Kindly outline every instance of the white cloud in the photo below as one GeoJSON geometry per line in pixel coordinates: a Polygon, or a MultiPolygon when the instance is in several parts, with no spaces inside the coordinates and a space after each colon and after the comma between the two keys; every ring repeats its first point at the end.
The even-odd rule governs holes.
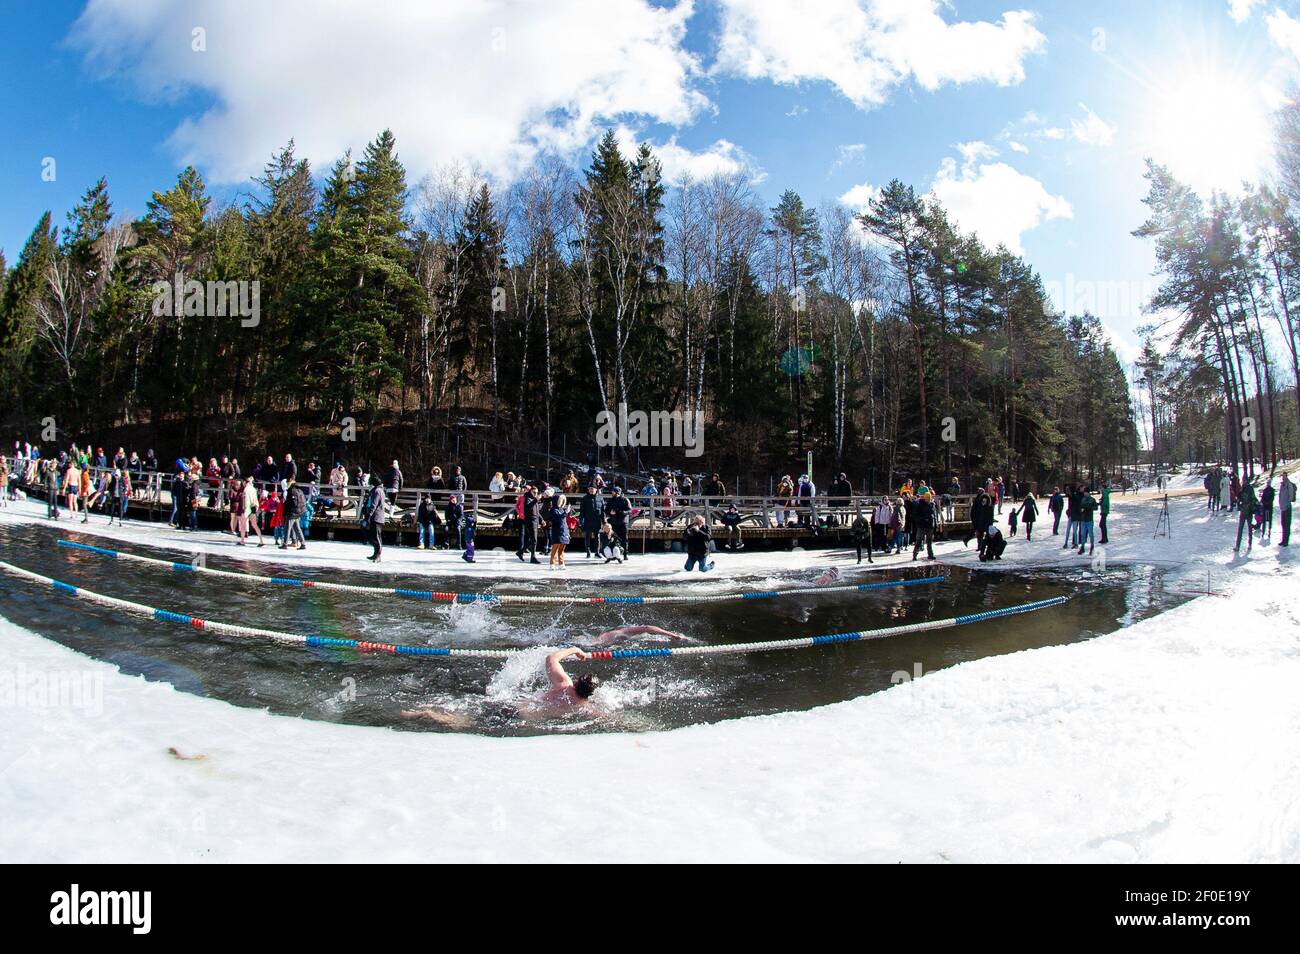
{"type": "MultiPolygon", "coordinates": [[[[674,135],[665,143],[657,145],[653,142],[649,145],[660,162],[665,181],[677,185],[688,179],[701,182],[719,174],[728,175],[739,173],[747,173],[751,182],[757,184],[765,179],[766,175],[755,159],[739,146],[725,139],[719,139],[703,150],[695,151],[680,145],[674,135]]],[[[624,125],[616,128],[615,133],[622,153],[629,158],[634,154],[641,141],[634,131],[624,125]]]]}
{"type": "Polygon", "coordinates": [[[1284,10],[1276,9],[1265,18],[1270,36],[1274,43],[1284,50],[1300,58],[1300,22],[1290,16],[1284,10]]]}
{"type": "Polygon", "coordinates": [[[1026,145],[1014,140],[1010,140],[1008,143],[1009,147],[1014,151],[1023,154],[1028,154],[1030,151],[1026,145]]]}
{"type": "Polygon", "coordinates": [[[693,0],[662,6],[646,0],[553,0],[545,4],[508,0],[477,4],[371,3],[360,9],[350,0],[228,0],[198,4],[159,0],[90,0],[71,37],[100,71],[123,77],[145,96],[167,99],[197,89],[212,105],[181,123],[169,141],[182,160],[200,163],[216,181],[239,181],[260,169],[272,152],[291,137],[318,167],[360,147],[386,125],[394,129],[402,159],[416,177],[449,161],[465,161],[506,177],[546,148],[568,154],[586,147],[605,123],[630,117],[677,126],[689,123],[709,102],[694,86],[700,64],[682,45],[693,0]],[[198,23],[205,31],[206,52],[192,50],[192,31],[198,23]]]}
{"type": "Polygon", "coordinates": [[[911,79],[929,91],[948,83],[984,81],[1010,86],[1024,80],[1024,60],[1045,46],[1045,38],[1033,25],[1033,15],[1024,11],[1005,12],[999,22],[948,22],[939,14],[940,0],[737,0],[720,0],[722,12],[715,71],[791,85],[805,80],[830,82],[859,107],[879,106],[894,87],[911,79]]]}
{"type": "Polygon", "coordinates": [[[964,231],[976,233],[989,246],[1004,245],[1015,253],[1023,253],[1021,242],[1023,234],[1048,220],[1073,217],[1072,207],[1064,197],[1051,195],[1039,180],[1020,172],[1004,162],[994,160],[996,152],[983,142],[962,143],[957,147],[963,158],[961,164],[951,157],[943,160],[931,187],[931,194],[942,204],[956,224],[964,231]]]}
{"type": "Polygon", "coordinates": [[[1234,21],[1238,23],[1244,22],[1250,18],[1254,7],[1259,5],[1262,0],[1228,0],[1229,14],[1234,21]]]}
{"type": "Polygon", "coordinates": [[[868,208],[869,202],[879,194],[880,189],[868,183],[862,183],[851,188],[839,197],[839,202],[857,212],[864,212],[868,208]]]}
{"type": "Polygon", "coordinates": [[[1072,119],[1071,124],[1071,133],[1076,140],[1085,144],[1097,146],[1110,146],[1113,142],[1117,127],[1103,120],[1084,103],[1078,104],[1085,114],[1082,119],[1072,119]]]}
{"type": "Polygon", "coordinates": [[[866,144],[861,143],[839,145],[837,149],[837,157],[830,169],[831,174],[846,165],[859,162],[864,157],[866,150],[866,144]]]}
{"type": "Polygon", "coordinates": [[[977,140],[963,143],[958,143],[955,147],[962,157],[964,165],[970,165],[986,159],[991,159],[997,156],[997,150],[985,142],[977,140]]]}

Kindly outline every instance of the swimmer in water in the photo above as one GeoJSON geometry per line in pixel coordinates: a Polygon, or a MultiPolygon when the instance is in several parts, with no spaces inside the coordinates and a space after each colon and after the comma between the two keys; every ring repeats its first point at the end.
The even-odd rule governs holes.
{"type": "Polygon", "coordinates": [[[621,638],[642,635],[655,635],[684,640],[689,639],[682,634],[677,633],[652,625],[627,625],[612,629],[601,634],[595,641],[596,645],[605,646],[617,641],[621,638]]]}
{"type": "MultiPolygon", "coordinates": [[[[601,681],[595,673],[586,673],[573,679],[562,665],[568,658],[584,662],[588,657],[587,652],[575,646],[550,653],[544,662],[549,685],[534,704],[517,706],[490,700],[491,715],[498,718],[531,720],[555,717],[583,709],[595,707],[591,700],[601,681]]],[[[451,728],[464,729],[476,728],[478,721],[470,714],[430,708],[402,710],[404,718],[423,718],[451,728]]],[[[683,635],[652,625],[627,625],[604,632],[595,641],[595,645],[606,646],[625,636],[656,635],[677,639],[688,639],[683,635]]]]}
{"type": "Polygon", "coordinates": [[[546,659],[545,667],[549,685],[541,698],[543,706],[561,708],[565,706],[586,706],[600,684],[600,678],[593,673],[580,675],[576,680],[570,677],[563,665],[564,660],[572,658],[582,661],[589,657],[585,651],[576,647],[572,647],[551,653],[546,659]]]}
{"type": "Polygon", "coordinates": [[[838,568],[834,567],[830,567],[814,581],[814,585],[819,586],[826,586],[838,582],[841,578],[841,574],[838,568]]]}
{"type": "Polygon", "coordinates": [[[480,727],[480,723],[490,721],[530,720],[557,717],[590,705],[590,700],[602,680],[593,673],[586,673],[574,679],[566,671],[563,664],[565,660],[572,658],[582,661],[589,658],[585,651],[575,646],[553,652],[547,656],[544,664],[549,686],[532,705],[517,705],[489,698],[483,705],[483,719],[467,713],[434,708],[402,710],[402,716],[408,718],[422,718],[450,728],[465,729],[480,727]]]}

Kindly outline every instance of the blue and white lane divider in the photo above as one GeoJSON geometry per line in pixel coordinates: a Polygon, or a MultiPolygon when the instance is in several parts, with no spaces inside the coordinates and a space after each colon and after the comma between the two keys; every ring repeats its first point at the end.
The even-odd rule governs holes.
{"type": "Polygon", "coordinates": [[[172,561],[60,539],[58,546],[120,560],[126,560],[170,569],[179,572],[197,572],[266,585],[307,588],[370,595],[391,596],[437,603],[487,603],[505,605],[550,605],[584,603],[588,604],[641,605],[685,604],[764,599],[792,596],[854,592],[942,582],[946,577],[936,576],[868,583],[802,587],[784,589],[717,594],[629,596],[540,595],[479,592],[458,593],[337,583],[296,578],[269,576],[216,569],[183,561],[172,561]]]}
{"type": "MultiPolygon", "coordinates": [[[[236,637],[265,639],[287,645],[349,649],[365,653],[376,652],[397,655],[506,659],[526,650],[519,648],[494,648],[482,649],[417,646],[371,642],[318,634],[294,634],[203,619],[100,594],[0,561],[0,570],[16,577],[47,586],[56,591],[88,602],[161,621],[182,624],[197,630],[236,637]]],[[[820,647],[955,627],[1057,606],[1067,601],[1067,596],[1048,599],[957,617],[872,630],[757,642],[640,649],[616,649],[590,652],[590,657],[597,659],[626,659],[737,654],[820,647]]]]}

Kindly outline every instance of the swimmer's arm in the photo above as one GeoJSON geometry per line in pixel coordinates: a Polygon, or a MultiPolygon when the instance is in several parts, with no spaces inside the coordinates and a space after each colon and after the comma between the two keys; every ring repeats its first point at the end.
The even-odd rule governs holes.
{"type": "Polygon", "coordinates": [[[573,684],[562,664],[563,660],[574,656],[580,660],[586,658],[586,654],[576,646],[550,653],[546,660],[546,669],[551,688],[557,690],[565,690],[573,684]]]}
{"type": "Polygon", "coordinates": [[[683,634],[672,632],[654,625],[629,625],[610,630],[600,635],[596,641],[598,645],[607,645],[614,642],[621,637],[647,634],[664,636],[677,639],[685,639],[683,634]]]}

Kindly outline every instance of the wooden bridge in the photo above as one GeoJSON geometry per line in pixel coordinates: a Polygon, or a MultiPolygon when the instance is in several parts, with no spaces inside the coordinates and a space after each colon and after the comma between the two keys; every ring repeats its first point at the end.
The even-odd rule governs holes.
{"type": "MultiPolygon", "coordinates": [[[[761,548],[848,545],[851,525],[859,514],[871,518],[882,495],[841,497],[822,495],[797,499],[797,506],[790,506],[787,498],[741,495],[649,496],[625,492],[631,511],[627,522],[629,547],[643,552],[672,549],[696,515],[703,515],[721,545],[727,533],[719,517],[734,502],[741,515],[739,525],[746,547],[756,544],[761,548]]],[[[451,496],[463,496],[464,512],[475,516],[475,539],[480,549],[501,546],[512,549],[518,545],[519,531],[513,522],[515,494],[477,490],[457,491],[404,487],[389,498],[385,522],[385,539],[414,544],[417,535],[416,512],[421,496],[428,495],[435,503],[440,519],[451,496]]],[[[367,488],[349,484],[344,499],[334,500],[329,485],[320,485],[311,524],[312,535],[329,539],[359,538],[358,508],[367,488]]],[[[134,486],[127,517],[147,522],[168,520],[172,510],[169,475],[146,472],[142,484],[134,486]]],[[[201,477],[197,520],[203,527],[229,527],[228,492],[201,477]]],[[[952,495],[951,506],[945,509],[935,497],[941,519],[939,534],[963,531],[970,527],[969,511],[975,495],[952,495]]],[[[567,496],[573,515],[579,515],[581,493],[567,496]]],[[[28,495],[44,498],[44,488],[22,484],[28,495]]],[[[91,468],[96,480],[103,471],[91,468]]],[[[580,531],[574,533],[575,542],[582,540],[580,531]]]]}

